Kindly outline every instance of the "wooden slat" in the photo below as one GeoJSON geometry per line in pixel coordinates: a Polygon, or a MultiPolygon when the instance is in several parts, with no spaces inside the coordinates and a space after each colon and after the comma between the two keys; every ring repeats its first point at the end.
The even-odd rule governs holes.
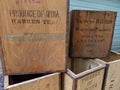
{"type": "Polygon", "coordinates": [[[9,76],[4,76],[4,89],[8,87],[9,85],[9,76]]]}
{"type": "Polygon", "coordinates": [[[60,90],[60,74],[51,74],[53,75],[49,75],[41,78],[37,78],[32,80],[23,82],[18,84],[13,85],[6,87],[8,88],[4,90],[60,90]]]}
{"type": "Polygon", "coordinates": [[[111,90],[109,89],[118,90],[120,89],[120,76],[119,72],[120,66],[120,60],[116,62],[114,62],[109,64],[109,67],[107,73],[108,71],[106,78],[107,78],[105,86],[105,90],[111,90]]]}
{"type": "Polygon", "coordinates": [[[57,71],[65,71],[66,47],[66,35],[67,7],[67,0],[63,0],[57,1],[59,0],[53,0],[52,2],[49,0],[1,0],[2,6],[1,6],[3,13],[2,17],[3,19],[2,24],[3,28],[2,33],[2,45],[4,60],[3,59],[4,70],[4,74],[14,74],[33,73],[54,72],[57,71]]]}
{"type": "MultiPolygon", "coordinates": [[[[2,30],[2,11],[0,7],[0,30],[2,30]]],[[[0,31],[0,35],[1,37],[1,33],[0,31]]],[[[1,2],[0,5],[1,7],[1,2]]]]}
{"type": "Polygon", "coordinates": [[[64,75],[64,83],[63,90],[73,90],[73,87],[72,87],[74,83],[73,80],[69,75],[65,74],[64,75]]]}
{"type": "MultiPolygon", "coordinates": [[[[1,31],[0,34],[0,75],[3,74],[2,69],[1,59],[3,58],[1,58],[2,52],[1,48],[2,50],[1,42],[1,31]]],[[[2,12],[1,14],[2,11],[0,7],[0,32],[2,29],[2,12]]],[[[0,5],[1,7],[1,2],[0,5]]]]}

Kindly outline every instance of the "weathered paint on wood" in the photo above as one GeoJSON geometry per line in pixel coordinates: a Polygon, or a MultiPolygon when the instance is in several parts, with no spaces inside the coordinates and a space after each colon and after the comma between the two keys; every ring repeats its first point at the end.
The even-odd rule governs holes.
{"type": "Polygon", "coordinates": [[[60,90],[60,74],[56,73],[57,74],[52,74],[45,76],[41,77],[26,81],[23,81],[23,82],[12,85],[6,86],[8,87],[4,90],[60,90]]]}
{"type": "Polygon", "coordinates": [[[67,23],[66,25],[67,19],[67,14],[68,0],[63,0],[57,1],[59,0],[53,0],[52,2],[49,0],[1,0],[2,6],[1,5],[2,13],[2,23],[3,29],[1,30],[2,34],[2,40],[3,64],[4,74],[11,75],[9,74],[14,74],[35,73],[52,72],[59,71],[65,71],[66,67],[66,33],[67,23]]]}
{"type": "Polygon", "coordinates": [[[103,65],[99,63],[95,62],[97,61],[86,59],[73,59],[75,60],[71,60],[71,69],[68,69],[67,73],[65,74],[64,75],[64,87],[63,85],[64,89],[62,90],[101,90],[102,88],[104,73],[105,67],[104,63],[103,65]]]}
{"type": "Polygon", "coordinates": [[[99,59],[96,61],[106,64],[107,67],[106,70],[105,78],[104,83],[103,90],[119,90],[120,88],[120,53],[115,52],[111,52],[110,57],[107,59],[103,59],[99,60],[99,59]]]}
{"type": "Polygon", "coordinates": [[[115,20],[116,20],[116,12],[106,11],[99,11],[81,10],[73,10],[71,13],[71,31],[70,54],[71,57],[81,57],[88,58],[103,57],[107,57],[111,49],[112,38],[113,36],[115,20]]]}
{"type": "Polygon", "coordinates": [[[98,0],[100,1],[96,0],[70,0],[70,10],[76,10],[74,9],[83,10],[98,10],[102,11],[100,10],[105,11],[116,11],[117,12],[117,16],[116,21],[115,30],[113,39],[112,50],[119,51],[120,53],[120,43],[119,45],[120,39],[119,40],[120,36],[119,33],[120,35],[120,29],[119,31],[120,25],[120,4],[119,6],[120,1],[118,0],[98,0]]]}

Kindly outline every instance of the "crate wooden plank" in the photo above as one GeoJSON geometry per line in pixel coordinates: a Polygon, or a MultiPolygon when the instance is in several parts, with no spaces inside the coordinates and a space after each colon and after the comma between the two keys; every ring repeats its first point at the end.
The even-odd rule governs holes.
{"type": "Polygon", "coordinates": [[[66,33],[67,23],[66,25],[67,19],[67,14],[68,0],[63,0],[57,1],[59,0],[53,0],[52,2],[49,0],[1,0],[2,6],[1,4],[2,14],[2,24],[3,28],[1,32],[2,32],[2,46],[3,58],[4,74],[10,75],[13,74],[35,73],[51,72],[60,71],[65,71],[66,67],[66,33]]]}
{"type": "Polygon", "coordinates": [[[114,90],[119,90],[120,88],[120,75],[119,71],[120,67],[120,53],[115,52],[111,52],[110,57],[107,59],[103,59],[99,60],[98,58],[98,62],[105,63],[107,66],[106,70],[105,79],[104,83],[103,90],[111,90],[109,89],[114,90]]]}
{"type": "MultiPolygon", "coordinates": [[[[2,18],[1,15],[2,17],[1,11],[2,11],[0,7],[0,31],[2,28],[2,18]]],[[[1,2],[0,5],[1,7],[1,2]]],[[[0,34],[1,36],[1,31],[0,34]]]]}
{"type": "Polygon", "coordinates": [[[69,75],[65,74],[64,75],[64,79],[63,90],[73,90],[73,87],[70,86],[73,86],[73,80],[69,75]]]}
{"type": "Polygon", "coordinates": [[[4,76],[4,89],[8,87],[9,85],[9,77],[8,76],[4,76]]]}
{"type": "Polygon", "coordinates": [[[73,10],[71,13],[71,33],[70,50],[70,56],[73,57],[81,57],[88,58],[103,57],[107,57],[110,51],[111,47],[112,40],[114,29],[116,17],[116,12],[108,11],[98,11],[80,10],[73,10]]]}
{"type": "Polygon", "coordinates": [[[60,74],[56,73],[55,74],[51,74],[46,76],[40,77],[30,80],[21,82],[22,83],[18,83],[13,85],[9,85],[5,90],[60,90],[60,74]]]}
{"type": "Polygon", "coordinates": [[[100,70],[90,74],[91,75],[88,75],[82,78],[77,80],[77,86],[76,90],[101,90],[102,88],[103,79],[104,73],[104,69],[100,70]]]}
{"type": "Polygon", "coordinates": [[[64,89],[62,90],[101,90],[102,88],[104,75],[105,65],[103,64],[101,64],[93,60],[87,59],[74,59],[74,60],[72,59],[71,61],[72,65],[71,63],[71,68],[67,70],[67,72],[68,73],[64,74],[64,89]]]}

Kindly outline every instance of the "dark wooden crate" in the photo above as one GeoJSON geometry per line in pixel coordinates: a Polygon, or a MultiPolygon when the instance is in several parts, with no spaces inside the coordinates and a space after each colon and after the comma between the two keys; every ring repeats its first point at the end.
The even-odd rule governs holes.
{"type": "Polygon", "coordinates": [[[110,51],[111,47],[112,40],[114,29],[116,17],[116,12],[108,11],[98,11],[80,10],[73,10],[71,13],[71,26],[70,49],[70,56],[73,57],[81,57],[88,58],[103,57],[107,57],[110,51]]]}

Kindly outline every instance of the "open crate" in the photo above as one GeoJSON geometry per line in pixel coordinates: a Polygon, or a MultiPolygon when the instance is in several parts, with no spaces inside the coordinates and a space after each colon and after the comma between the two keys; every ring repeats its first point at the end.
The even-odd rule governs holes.
{"type": "Polygon", "coordinates": [[[120,53],[112,51],[110,54],[110,57],[105,59],[106,58],[99,60],[98,58],[97,62],[103,63],[106,64],[107,68],[106,66],[106,70],[104,82],[103,90],[120,90],[120,53]]]}
{"type": "Polygon", "coordinates": [[[63,90],[101,90],[103,81],[105,66],[106,65],[98,63],[93,60],[87,59],[74,59],[76,60],[71,60],[71,62],[69,66],[71,66],[67,71],[67,73],[63,75],[64,82],[63,83],[63,90]]]}
{"type": "Polygon", "coordinates": [[[61,81],[60,78],[60,73],[53,73],[55,74],[43,75],[39,74],[33,75],[17,75],[5,76],[5,82],[4,80],[5,87],[4,85],[5,90],[60,90],[60,84],[61,86],[60,81],[61,81]]]}

